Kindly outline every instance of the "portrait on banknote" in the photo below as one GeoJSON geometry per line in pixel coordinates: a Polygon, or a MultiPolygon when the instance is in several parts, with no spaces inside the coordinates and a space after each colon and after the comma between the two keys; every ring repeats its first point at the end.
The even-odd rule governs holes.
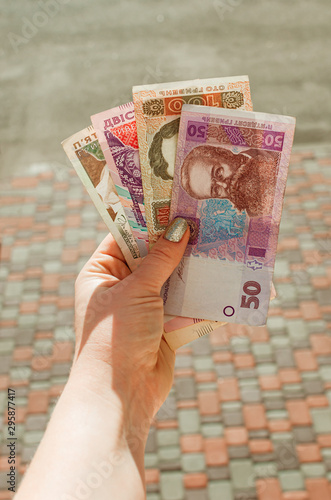
{"type": "Polygon", "coordinates": [[[165,124],[154,135],[148,154],[151,168],[155,176],[159,177],[164,180],[172,180],[174,173],[175,155],[177,143],[180,119],[178,118],[165,124]]]}
{"type": "Polygon", "coordinates": [[[251,217],[270,214],[273,206],[273,199],[277,180],[277,176],[279,155],[272,151],[264,151],[253,148],[236,153],[224,147],[211,145],[196,146],[185,158],[181,170],[181,185],[189,196],[196,199],[228,199],[239,213],[245,211],[251,217]]]}
{"type": "Polygon", "coordinates": [[[80,162],[85,170],[102,201],[109,215],[114,219],[118,210],[114,206],[120,202],[118,197],[108,168],[104,159],[101,159],[102,153],[99,145],[95,140],[95,142],[76,151],[76,154],[80,162]],[[97,152],[99,148],[101,152],[97,152]]]}

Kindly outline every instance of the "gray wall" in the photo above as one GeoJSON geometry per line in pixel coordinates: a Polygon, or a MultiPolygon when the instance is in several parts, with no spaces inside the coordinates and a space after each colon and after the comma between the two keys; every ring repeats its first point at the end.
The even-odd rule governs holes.
{"type": "Polygon", "coordinates": [[[1,162],[0,175],[5,178],[15,170],[22,173],[33,164],[44,162],[66,165],[66,160],[59,142],[89,124],[90,115],[131,99],[131,86],[135,84],[231,75],[248,74],[250,78],[254,110],[293,115],[297,117],[295,144],[329,142],[331,126],[330,70],[331,10],[329,0],[141,0],[137,1],[103,0],[42,0],[38,1],[18,0],[5,0],[1,4],[0,34],[0,58],[1,102],[0,131],[1,162]]]}

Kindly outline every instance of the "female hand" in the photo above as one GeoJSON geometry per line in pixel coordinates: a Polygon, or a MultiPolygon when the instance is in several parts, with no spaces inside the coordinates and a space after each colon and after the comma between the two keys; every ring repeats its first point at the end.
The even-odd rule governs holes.
{"type": "Polygon", "coordinates": [[[144,460],[144,450],[151,420],[167,396],[172,384],[175,355],[163,338],[163,304],[160,294],[161,287],[180,261],[188,241],[189,235],[187,223],[182,219],[176,219],[145,258],[137,270],[130,272],[117,245],[111,235],[107,236],[81,271],[76,282],[76,343],[74,359],[68,381],[55,407],[42,440],[24,477],[16,496],[17,500],[76,500],[83,497],[92,500],[128,500],[145,498],[144,460]]]}
{"type": "Polygon", "coordinates": [[[189,237],[188,225],[184,219],[177,218],[144,259],[138,269],[131,273],[125,263],[121,252],[111,235],[107,236],[83,268],[76,281],[76,344],[73,368],[79,367],[82,371],[95,374],[96,390],[112,390],[118,398],[118,402],[125,418],[127,432],[133,437],[133,431],[147,435],[151,420],[165,400],[172,386],[175,354],[170,348],[163,337],[163,301],[160,295],[161,287],[179,263],[185,250],[189,237]]]}

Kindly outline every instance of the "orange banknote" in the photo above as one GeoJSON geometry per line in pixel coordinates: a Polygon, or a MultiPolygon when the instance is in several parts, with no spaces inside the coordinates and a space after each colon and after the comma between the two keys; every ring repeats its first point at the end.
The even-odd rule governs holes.
{"type": "Polygon", "coordinates": [[[133,87],[133,96],[138,137],[140,159],[146,218],[150,244],[154,244],[168,225],[179,125],[181,111],[183,104],[205,105],[233,110],[252,110],[252,104],[248,76],[243,76],[233,77],[206,79],[138,86],[133,87]]]}

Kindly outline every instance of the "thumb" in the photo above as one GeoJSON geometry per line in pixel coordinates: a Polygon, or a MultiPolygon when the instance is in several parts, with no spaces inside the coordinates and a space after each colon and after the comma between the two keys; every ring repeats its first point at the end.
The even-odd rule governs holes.
{"type": "Polygon", "coordinates": [[[139,280],[140,286],[146,290],[159,295],[162,287],[165,282],[180,262],[186,248],[189,238],[190,233],[188,224],[185,219],[178,217],[173,220],[164,233],[155,244],[139,266],[134,272],[132,276],[139,280]]]}

